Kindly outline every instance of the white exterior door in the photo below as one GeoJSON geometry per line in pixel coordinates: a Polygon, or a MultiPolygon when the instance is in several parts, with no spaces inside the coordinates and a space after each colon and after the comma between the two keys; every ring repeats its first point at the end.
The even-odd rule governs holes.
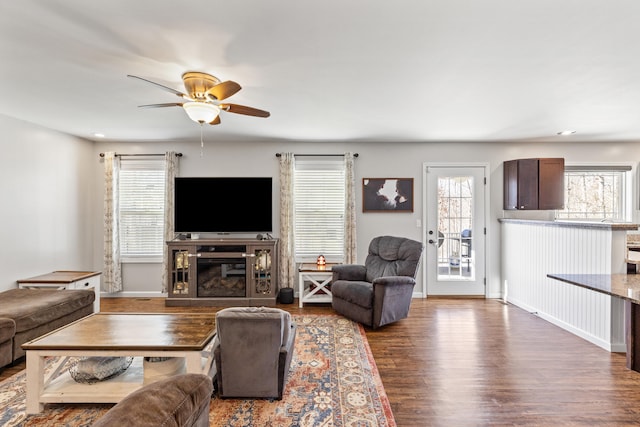
{"type": "Polygon", "coordinates": [[[485,295],[486,280],[485,275],[485,251],[486,229],[485,223],[486,187],[486,165],[457,166],[424,164],[425,190],[425,230],[424,239],[426,247],[425,273],[426,295],[450,295],[454,296],[469,295],[485,295]]]}

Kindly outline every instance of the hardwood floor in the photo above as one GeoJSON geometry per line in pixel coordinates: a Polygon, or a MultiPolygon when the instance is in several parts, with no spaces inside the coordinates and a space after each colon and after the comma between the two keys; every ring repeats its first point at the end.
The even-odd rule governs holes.
{"type": "MultiPolygon", "coordinates": [[[[496,300],[468,299],[413,300],[409,318],[374,331],[367,329],[367,336],[398,426],[577,426],[586,425],[613,426],[640,425],[640,373],[625,369],[625,354],[609,353],[527,312],[496,300]]],[[[185,308],[165,307],[162,299],[103,298],[102,311],[121,312],[182,312],[185,308]]],[[[299,310],[296,304],[278,306],[292,313],[333,313],[329,305],[311,305],[299,310]]],[[[4,370],[0,375],[1,380],[25,367],[23,362],[4,370]]],[[[216,308],[204,307],[189,310],[210,312],[216,308]]]]}

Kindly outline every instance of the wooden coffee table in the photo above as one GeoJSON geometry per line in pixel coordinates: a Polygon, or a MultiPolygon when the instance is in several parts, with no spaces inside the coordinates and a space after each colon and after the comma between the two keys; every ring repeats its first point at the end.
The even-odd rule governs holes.
{"type": "Polygon", "coordinates": [[[26,412],[30,414],[42,412],[45,403],[67,403],[78,402],[101,403],[115,403],[142,386],[144,377],[142,357],[176,357],[185,358],[187,373],[205,373],[213,377],[214,369],[212,349],[215,332],[215,314],[158,314],[126,313],[95,313],[25,344],[27,377],[26,392],[26,412]],[[134,356],[134,362],[124,373],[114,378],[93,384],[76,383],[68,372],[62,372],[69,358],[79,356],[134,356]],[[45,357],[58,356],[49,372],[45,374],[45,357]]]}

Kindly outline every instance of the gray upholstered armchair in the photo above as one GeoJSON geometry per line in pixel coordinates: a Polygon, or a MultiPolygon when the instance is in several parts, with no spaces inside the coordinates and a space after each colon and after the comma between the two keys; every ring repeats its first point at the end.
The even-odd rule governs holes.
{"type": "Polygon", "coordinates": [[[335,311],[353,320],[374,328],[405,318],[408,314],[417,272],[422,256],[423,244],[410,239],[390,236],[381,236],[373,239],[369,246],[369,252],[364,265],[339,265],[332,267],[333,279],[331,287],[332,297],[332,305],[335,311]]]}
{"type": "Polygon", "coordinates": [[[102,427],[125,426],[148,427],[168,426],[177,427],[208,427],[210,405],[213,388],[211,377],[201,374],[178,374],[146,385],[127,396],[94,423],[92,427],[102,427]]]}
{"type": "Polygon", "coordinates": [[[216,325],[217,333],[214,344],[214,358],[217,372],[215,378],[218,392],[221,397],[252,398],[272,398],[282,399],[283,392],[291,362],[296,334],[296,326],[288,312],[277,308],[257,307],[234,307],[221,310],[216,315],[216,325]]]}

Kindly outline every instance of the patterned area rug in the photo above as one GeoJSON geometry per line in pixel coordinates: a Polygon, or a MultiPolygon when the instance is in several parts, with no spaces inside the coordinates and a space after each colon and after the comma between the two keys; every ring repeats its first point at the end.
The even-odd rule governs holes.
{"type": "MultiPolygon", "coordinates": [[[[211,403],[210,426],[285,426],[362,427],[373,426],[396,427],[389,403],[362,327],[358,324],[339,316],[325,315],[293,315],[298,327],[294,354],[284,395],[281,401],[271,399],[263,400],[220,399],[214,398],[211,403]]],[[[112,405],[81,404],[47,405],[43,414],[26,417],[25,412],[25,372],[23,371],[0,383],[0,426],[88,426],[105,413],[112,405]]]]}

